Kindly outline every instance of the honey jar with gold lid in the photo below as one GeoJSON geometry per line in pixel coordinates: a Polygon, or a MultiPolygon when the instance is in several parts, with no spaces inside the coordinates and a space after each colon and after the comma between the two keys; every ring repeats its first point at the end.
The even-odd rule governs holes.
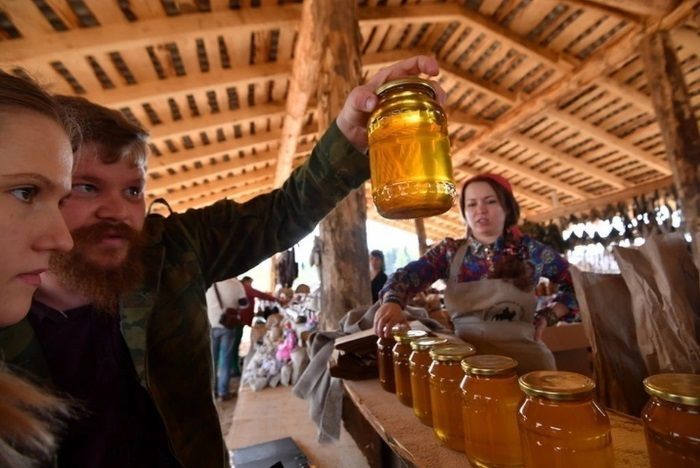
{"type": "Polygon", "coordinates": [[[462,415],[462,402],[460,384],[464,374],[460,364],[462,360],[477,353],[475,348],[468,344],[459,344],[450,343],[442,345],[434,346],[430,351],[432,362],[429,368],[429,378],[432,419],[434,432],[443,445],[456,451],[464,451],[464,429],[462,415]]]}
{"type": "Polygon", "coordinates": [[[692,374],[667,373],[654,375],[646,378],[643,382],[646,391],[651,397],[644,408],[642,415],[650,464],[652,468],[700,466],[700,375],[692,374]]]}
{"type": "Polygon", "coordinates": [[[410,376],[412,395],[413,409],[414,413],[423,424],[432,426],[432,416],[430,400],[430,391],[428,370],[432,360],[429,353],[430,349],[435,346],[448,343],[445,338],[435,337],[423,337],[410,342],[412,351],[409,360],[410,376]]]}
{"type": "Polygon", "coordinates": [[[461,360],[461,367],[465,374],[460,385],[463,403],[462,410],[465,438],[465,452],[472,465],[479,467],[522,467],[522,456],[517,419],[517,411],[524,396],[518,385],[516,370],[518,362],[508,357],[497,355],[476,355],[461,360]]]}
{"type": "Polygon", "coordinates": [[[598,467],[605,468],[613,466],[612,442],[609,419],[605,411],[593,401],[595,384],[591,379],[578,373],[559,371],[534,371],[519,377],[519,386],[526,396],[518,411],[518,421],[524,467],[581,468],[598,467]]]}
{"type": "Polygon", "coordinates": [[[411,348],[410,344],[413,340],[427,336],[427,332],[423,330],[401,330],[393,334],[396,343],[393,349],[393,362],[396,394],[400,402],[409,407],[412,407],[412,397],[410,375],[409,359],[411,352],[411,348]]]}
{"type": "Polygon", "coordinates": [[[424,217],[438,215],[450,209],[456,196],[455,186],[453,178],[446,115],[436,99],[436,93],[431,82],[414,76],[386,82],[375,91],[380,100],[368,122],[369,156],[373,199],[379,213],[384,217],[395,219],[424,217]]]}

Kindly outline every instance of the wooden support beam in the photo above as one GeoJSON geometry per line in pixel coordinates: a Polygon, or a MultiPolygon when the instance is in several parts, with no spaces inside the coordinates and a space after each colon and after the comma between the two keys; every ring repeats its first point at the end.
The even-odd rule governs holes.
{"type": "Polygon", "coordinates": [[[275,62],[256,65],[237,67],[233,70],[214,71],[207,73],[193,73],[178,77],[141,83],[130,86],[120,86],[111,90],[100,90],[87,93],[83,96],[89,100],[104,106],[118,109],[123,107],[136,106],[170,98],[177,99],[183,99],[189,94],[196,95],[200,94],[204,95],[207,91],[214,90],[224,92],[226,88],[244,86],[250,83],[261,83],[289,76],[290,68],[290,62],[275,62]]]}
{"type": "Polygon", "coordinates": [[[672,176],[665,176],[660,178],[631,187],[627,189],[615,191],[600,195],[593,199],[564,206],[524,216],[527,220],[535,222],[543,222],[571,215],[571,214],[586,213],[594,209],[601,209],[608,205],[629,200],[636,196],[645,195],[652,192],[670,187],[673,183],[672,176]]]}
{"type": "MultiPolygon", "coordinates": [[[[244,190],[248,184],[262,180],[268,180],[268,186],[270,181],[274,176],[274,163],[269,166],[261,169],[256,169],[241,173],[237,173],[227,177],[219,178],[195,185],[190,185],[185,188],[171,191],[162,195],[171,203],[180,203],[188,200],[192,198],[219,192],[226,190],[231,191],[238,189],[244,190]]],[[[149,193],[149,198],[155,198],[155,195],[149,193]]]]}
{"type": "MultiPolygon", "coordinates": [[[[301,7],[297,5],[284,5],[221,11],[215,14],[205,13],[195,13],[136,21],[132,23],[110,24],[97,28],[76,29],[59,33],[32,34],[28,37],[12,41],[12,47],[0,47],[0,66],[14,64],[30,69],[32,63],[59,60],[68,52],[80,56],[105,54],[112,51],[143,47],[170,42],[192,40],[206,36],[227,35],[233,33],[244,37],[255,31],[294,28],[299,23],[301,7]]],[[[14,0],[11,12],[31,11],[25,5],[19,6],[20,1],[14,0]]],[[[7,4],[11,0],[2,0],[7,4]]]]}
{"type": "MultiPolygon", "coordinates": [[[[247,152],[262,145],[277,146],[281,133],[277,128],[269,132],[262,132],[237,138],[230,138],[224,141],[212,143],[208,145],[199,145],[194,148],[166,154],[149,160],[149,170],[163,173],[168,169],[178,170],[184,165],[192,165],[199,162],[206,164],[210,159],[220,157],[225,154],[230,154],[232,159],[237,158],[240,151],[247,152]]],[[[305,126],[300,137],[314,137],[317,133],[315,124],[305,126]]]]}
{"type": "Polygon", "coordinates": [[[301,24],[298,34],[286,105],[286,115],[284,121],[280,143],[278,161],[276,168],[275,187],[281,186],[287,178],[292,169],[293,157],[306,113],[312,94],[316,92],[318,81],[322,51],[322,40],[324,33],[317,25],[318,5],[313,1],[304,3],[302,9],[301,24]]]}
{"type": "Polygon", "coordinates": [[[509,137],[510,141],[518,144],[544,156],[550,157],[557,162],[567,166],[583,173],[597,178],[617,188],[626,188],[632,185],[621,177],[599,168],[594,165],[583,160],[572,156],[561,151],[550,147],[540,142],[521,134],[514,134],[509,137]]]}
{"type": "Polygon", "coordinates": [[[176,121],[150,127],[150,142],[155,143],[169,138],[174,140],[186,135],[194,138],[201,132],[209,132],[225,126],[231,127],[236,124],[263,118],[280,118],[284,113],[284,105],[280,103],[261,103],[254,106],[232,110],[225,109],[217,113],[212,113],[196,117],[186,118],[176,121]]]}
{"type": "Polygon", "coordinates": [[[575,129],[587,134],[598,141],[607,145],[613,149],[634,158],[662,174],[666,175],[671,174],[671,169],[667,162],[652,155],[628,141],[618,137],[575,116],[562,111],[557,110],[555,111],[549,111],[546,115],[570,126],[575,129]]]}
{"type": "Polygon", "coordinates": [[[415,226],[415,230],[417,238],[419,253],[421,256],[424,255],[428,248],[427,246],[426,233],[425,222],[423,218],[417,218],[414,220],[415,226]]]}
{"type": "Polygon", "coordinates": [[[592,6],[596,7],[598,6],[638,16],[653,17],[662,16],[673,10],[678,4],[680,0],[567,0],[564,2],[587,8],[592,6]]]}
{"type": "Polygon", "coordinates": [[[584,200],[590,198],[591,194],[576,188],[569,184],[555,179],[550,175],[544,174],[519,163],[514,162],[500,156],[501,155],[486,151],[478,153],[478,157],[486,160],[496,165],[513,173],[524,176],[531,180],[552,188],[575,198],[584,200]]]}
{"type": "Polygon", "coordinates": [[[451,76],[457,80],[467,82],[467,84],[475,88],[479,91],[501,102],[511,105],[515,104],[517,99],[516,93],[502,89],[488,82],[477,77],[468,75],[465,71],[460,70],[453,66],[444,62],[439,62],[441,74],[451,76]]]}
{"type": "Polygon", "coordinates": [[[268,192],[272,190],[272,180],[251,185],[249,189],[235,190],[230,192],[226,190],[179,203],[175,205],[171,205],[174,211],[179,212],[183,212],[189,209],[194,209],[203,208],[226,198],[233,199],[240,203],[244,202],[258,195],[268,192]]]}
{"type": "Polygon", "coordinates": [[[673,170],[673,178],[679,194],[686,231],[695,237],[694,248],[694,255],[696,266],[700,267],[700,239],[697,235],[700,231],[700,135],[696,117],[691,104],[683,74],[675,54],[675,50],[671,43],[668,32],[660,31],[647,36],[641,41],[640,53],[644,63],[645,72],[656,110],[657,119],[661,128],[666,150],[667,158],[673,170]]]}
{"type": "Polygon", "coordinates": [[[654,109],[652,101],[650,97],[630,87],[618,82],[613,79],[608,77],[609,78],[602,78],[595,81],[595,84],[605,90],[612,94],[620,97],[646,112],[653,115],[654,109]]]}

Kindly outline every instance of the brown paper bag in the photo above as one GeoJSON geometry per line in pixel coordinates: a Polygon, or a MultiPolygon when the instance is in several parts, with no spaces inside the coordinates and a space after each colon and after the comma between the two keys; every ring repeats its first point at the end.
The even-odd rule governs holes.
{"type": "Polygon", "coordinates": [[[570,267],[583,325],[592,348],[596,385],[597,400],[607,407],[636,416],[640,414],[647,400],[642,381],[648,374],[638,346],[632,310],[630,293],[621,275],[601,274],[584,272],[575,267],[570,267]]]}
{"type": "Polygon", "coordinates": [[[648,237],[644,245],[637,249],[616,247],[613,252],[630,292],[632,300],[632,309],[635,320],[637,340],[642,357],[650,374],[665,372],[700,372],[700,349],[695,334],[695,315],[700,306],[700,295],[698,273],[694,265],[687,245],[681,233],[648,237]]]}

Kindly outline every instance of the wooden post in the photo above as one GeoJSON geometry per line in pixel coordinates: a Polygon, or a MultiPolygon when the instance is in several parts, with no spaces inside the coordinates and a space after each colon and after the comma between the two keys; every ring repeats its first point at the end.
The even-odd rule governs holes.
{"type": "Polygon", "coordinates": [[[695,264],[700,269],[700,225],[700,138],[696,118],[691,106],[684,78],[667,31],[658,31],[644,37],[640,44],[640,52],[644,62],[645,72],[659,124],[665,144],[667,158],[672,169],[674,182],[678,191],[687,232],[695,236],[693,245],[695,264]]]}
{"type": "MultiPolygon", "coordinates": [[[[339,204],[320,224],[322,251],[321,283],[322,289],[320,319],[320,328],[325,330],[336,329],[340,318],[348,311],[357,306],[371,304],[371,290],[368,265],[369,261],[366,233],[366,199],[364,187],[360,187],[339,204]]],[[[322,42],[321,74],[319,79],[318,120],[320,129],[326,129],[340,110],[349,92],[361,82],[360,48],[357,6],[355,0],[311,0],[316,4],[315,9],[321,30],[327,32],[322,42]]]]}
{"type": "Polygon", "coordinates": [[[428,250],[424,220],[423,218],[417,218],[413,221],[415,222],[415,226],[418,242],[419,254],[422,256],[428,250]]]}

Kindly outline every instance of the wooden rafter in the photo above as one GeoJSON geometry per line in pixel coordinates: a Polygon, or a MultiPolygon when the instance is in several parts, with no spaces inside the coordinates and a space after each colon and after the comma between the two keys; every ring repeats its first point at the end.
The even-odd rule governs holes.
{"type": "Polygon", "coordinates": [[[272,187],[272,180],[266,182],[262,182],[258,184],[251,184],[248,190],[244,189],[232,191],[222,191],[203,196],[171,206],[175,211],[180,212],[190,209],[202,208],[210,205],[225,198],[235,199],[238,202],[243,202],[260,194],[268,192],[272,187]]]}
{"type": "Polygon", "coordinates": [[[218,193],[225,191],[234,198],[241,193],[247,193],[252,185],[259,189],[266,184],[270,189],[272,179],[274,176],[274,163],[268,167],[235,174],[231,176],[199,184],[195,186],[190,186],[185,189],[175,190],[168,193],[165,197],[172,204],[179,204],[194,198],[197,198],[214,193],[218,193]]]}
{"type": "Polygon", "coordinates": [[[567,0],[566,3],[576,4],[583,7],[596,6],[600,6],[635,15],[656,17],[666,14],[675,8],[681,0],[567,0]]]}

